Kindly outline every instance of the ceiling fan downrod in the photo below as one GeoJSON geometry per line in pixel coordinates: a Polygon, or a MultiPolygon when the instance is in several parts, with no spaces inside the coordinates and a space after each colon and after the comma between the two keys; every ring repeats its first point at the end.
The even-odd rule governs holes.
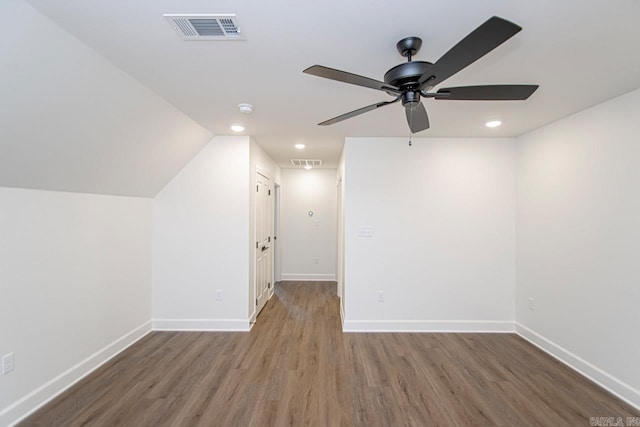
{"type": "Polygon", "coordinates": [[[412,57],[415,56],[420,49],[422,44],[422,40],[418,37],[407,37],[397,42],[397,49],[401,56],[408,58],[408,62],[412,62],[412,57]]]}

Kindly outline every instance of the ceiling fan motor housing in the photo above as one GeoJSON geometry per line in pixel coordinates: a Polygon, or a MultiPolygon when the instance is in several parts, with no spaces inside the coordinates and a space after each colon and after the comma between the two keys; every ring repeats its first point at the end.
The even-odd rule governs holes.
{"type": "Polygon", "coordinates": [[[433,64],[426,61],[414,61],[403,63],[392,68],[384,75],[384,82],[388,84],[399,88],[402,90],[413,88],[417,88],[419,86],[418,81],[422,75],[426,73],[427,71],[433,64]]]}

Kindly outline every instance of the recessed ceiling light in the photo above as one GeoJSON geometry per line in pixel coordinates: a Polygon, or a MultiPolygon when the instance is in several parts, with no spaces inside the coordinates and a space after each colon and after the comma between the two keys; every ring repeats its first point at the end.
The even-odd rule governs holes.
{"type": "Polygon", "coordinates": [[[305,144],[297,143],[299,144],[295,144],[294,147],[299,150],[301,150],[305,148],[306,147],[305,144]]]}
{"type": "Polygon", "coordinates": [[[499,126],[503,123],[502,122],[498,120],[493,120],[495,121],[490,121],[485,123],[485,124],[487,127],[494,128],[499,126]]]}
{"type": "Polygon", "coordinates": [[[308,170],[312,169],[312,166],[311,165],[307,165],[303,167],[305,168],[304,169],[308,170]]]}
{"type": "Polygon", "coordinates": [[[231,130],[235,132],[241,132],[245,130],[244,126],[237,124],[231,125],[231,130]]]}

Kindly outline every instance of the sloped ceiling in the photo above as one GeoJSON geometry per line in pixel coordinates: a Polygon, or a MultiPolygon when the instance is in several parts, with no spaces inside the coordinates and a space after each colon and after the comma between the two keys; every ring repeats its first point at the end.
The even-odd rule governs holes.
{"type": "Polygon", "coordinates": [[[412,34],[423,38],[423,47],[415,59],[433,61],[492,15],[501,16],[523,26],[523,30],[512,39],[450,79],[444,86],[505,83],[538,83],[542,87],[526,102],[452,102],[427,100],[432,127],[418,135],[422,137],[494,136],[513,137],[631,90],[640,87],[640,50],[635,46],[640,38],[640,1],[565,0],[510,1],[504,0],[355,0],[349,1],[233,0],[145,0],[127,1],[69,0],[28,0],[31,4],[215,134],[229,134],[229,124],[241,120],[255,140],[284,166],[288,158],[298,157],[292,146],[296,141],[308,144],[305,157],[322,157],[326,165],[334,165],[345,136],[409,136],[401,106],[389,106],[332,126],[319,128],[316,123],[353,109],[387,99],[384,93],[301,74],[303,69],[316,63],[380,79],[389,68],[404,61],[395,50],[396,41],[412,34]],[[163,13],[236,13],[248,40],[239,42],[187,42],[180,39],[164,19],[163,13]],[[253,116],[242,116],[235,106],[243,101],[256,105],[253,116]],[[504,126],[491,130],[484,127],[485,120],[501,118],[504,126]]]}
{"type": "Polygon", "coordinates": [[[165,100],[125,73],[21,0],[3,0],[0,5],[4,36],[0,40],[0,80],[2,87],[0,99],[0,186],[4,186],[132,196],[153,197],[212,138],[212,133],[195,122],[165,100]]]}

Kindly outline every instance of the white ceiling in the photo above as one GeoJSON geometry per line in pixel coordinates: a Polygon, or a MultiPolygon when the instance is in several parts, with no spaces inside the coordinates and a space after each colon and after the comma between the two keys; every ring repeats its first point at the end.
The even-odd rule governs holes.
{"type": "Polygon", "coordinates": [[[404,36],[414,35],[423,38],[423,46],[416,59],[434,62],[458,41],[491,16],[501,16],[522,26],[524,31],[444,83],[444,86],[505,83],[540,84],[540,89],[526,102],[463,102],[426,100],[432,126],[419,137],[489,136],[513,137],[631,90],[640,87],[640,24],[640,2],[636,0],[499,1],[445,0],[366,0],[309,2],[305,1],[157,0],[113,1],[91,0],[27,0],[30,4],[216,135],[229,134],[229,124],[242,121],[258,143],[283,166],[289,166],[288,159],[297,157],[322,158],[328,167],[335,167],[345,136],[408,136],[408,131],[401,105],[393,105],[326,128],[315,124],[347,111],[390,98],[384,93],[302,74],[302,70],[315,63],[380,79],[389,68],[404,61],[394,46],[404,36]],[[168,13],[236,13],[248,40],[244,41],[189,42],[181,40],[161,15],[168,13]],[[252,116],[241,115],[236,108],[243,101],[256,106],[252,116]],[[484,122],[491,119],[502,119],[503,126],[496,129],[485,129],[484,122]],[[302,156],[292,146],[301,141],[309,147],[302,156]]]}

